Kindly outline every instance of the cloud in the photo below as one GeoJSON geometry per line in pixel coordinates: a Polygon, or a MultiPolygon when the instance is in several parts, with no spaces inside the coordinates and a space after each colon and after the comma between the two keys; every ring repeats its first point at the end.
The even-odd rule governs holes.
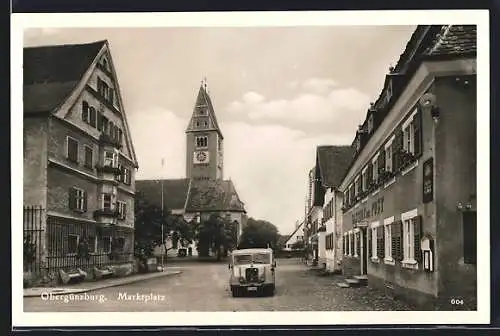
{"type": "Polygon", "coordinates": [[[172,111],[156,108],[133,114],[128,117],[128,121],[130,126],[135,149],[139,163],[139,169],[137,175],[137,179],[162,178],[182,178],[185,174],[185,154],[186,142],[184,136],[184,131],[188,121],[177,116],[172,111]],[[162,170],[161,163],[161,158],[165,158],[165,166],[162,170]]]}
{"type": "MultiPolygon", "coordinates": [[[[253,125],[242,122],[222,122],[221,127],[224,132],[224,174],[226,179],[231,178],[242,200],[246,205],[249,216],[268,220],[277,226],[282,233],[288,233],[294,226],[295,221],[303,218],[303,207],[306,190],[307,172],[314,164],[316,146],[323,144],[346,143],[351,140],[349,136],[322,135],[308,137],[305,132],[280,125],[253,125]]],[[[156,108],[129,116],[129,122],[139,163],[138,179],[165,178],[180,178],[185,177],[186,144],[184,131],[188,120],[179,117],[169,110],[156,108]],[[161,168],[161,158],[165,158],[166,166],[161,168]]]]}
{"type": "Polygon", "coordinates": [[[337,86],[337,83],[331,79],[314,78],[310,78],[303,83],[302,87],[306,90],[314,93],[321,94],[325,94],[329,92],[332,88],[337,86]]]}
{"type": "MultiPolygon", "coordinates": [[[[313,78],[302,83],[301,88],[307,88],[306,92],[300,92],[290,99],[281,99],[267,100],[260,94],[253,92],[249,92],[243,95],[242,99],[229,104],[227,108],[233,115],[256,121],[265,121],[316,124],[332,123],[333,127],[332,131],[344,131],[349,128],[353,128],[360,121],[369,105],[369,96],[353,88],[345,88],[337,86],[333,80],[313,78]]],[[[289,87],[295,82],[290,82],[289,87]]]]}

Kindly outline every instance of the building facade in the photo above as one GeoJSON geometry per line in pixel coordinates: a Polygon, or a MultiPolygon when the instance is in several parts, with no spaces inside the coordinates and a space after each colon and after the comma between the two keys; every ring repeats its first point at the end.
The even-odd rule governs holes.
{"type": "Polygon", "coordinates": [[[39,246],[43,268],[53,272],[62,269],[70,271],[76,267],[92,271],[93,264],[131,263],[133,255],[135,172],[138,166],[108,42],[101,41],[87,44],[51,46],[24,48],[24,139],[24,206],[39,206],[44,210],[40,228],[43,232],[39,246]],[[90,251],[90,258],[78,258],[83,245],[90,251]]]}
{"type": "Polygon", "coordinates": [[[343,272],[348,275],[367,275],[370,286],[381,288],[391,295],[400,296],[424,309],[458,309],[450,304],[451,298],[464,300],[464,308],[474,309],[476,305],[476,107],[476,26],[418,26],[408,43],[396,66],[387,75],[381,95],[368,111],[365,120],[358,130],[353,144],[356,154],[340,186],[344,196],[343,214],[344,248],[343,272]]]}
{"type": "Polygon", "coordinates": [[[294,245],[295,243],[296,245],[298,241],[304,243],[303,228],[303,226],[304,222],[302,222],[297,225],[295,229],[285,242],[283,250],[287,251],[291,251],[296,249],[294,245]]]}

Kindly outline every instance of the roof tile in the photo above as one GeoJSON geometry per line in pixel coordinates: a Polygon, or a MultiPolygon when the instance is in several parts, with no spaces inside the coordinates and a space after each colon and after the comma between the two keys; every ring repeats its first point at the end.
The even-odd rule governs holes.
{"type": "Polygon", "coordinates": [[[326,186],[335,188],[339,187],[342,181],[343,177],[351,162],[353,157],[354,151],[351,146],[319,146],[317,149],[317,155],[320,172],[323,184],[326,186]]]}

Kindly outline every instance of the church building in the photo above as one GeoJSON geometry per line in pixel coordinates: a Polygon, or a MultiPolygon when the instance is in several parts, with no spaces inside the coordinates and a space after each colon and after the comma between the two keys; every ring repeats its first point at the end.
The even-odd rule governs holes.
{"type": "Polygon", "coordinates": [[[188,221],[194,220],[201,221],[207,219],[213,214],[218,214],[234,223],[237,227],[238,236],[240,236],[247,219],[244,203],[240,199],[232,180],[224,180],[223,173],[223,146],[224,138],[216,117],[212,102],[207,90],[206,82],[201,84],[191,118],[185,132],[186,136],[186,177],[177,179],[149,180],[136,180],[136,191],[151,203],[161,207],[163,201],[163,208],[177,215],[181,215],[188,221]]]}

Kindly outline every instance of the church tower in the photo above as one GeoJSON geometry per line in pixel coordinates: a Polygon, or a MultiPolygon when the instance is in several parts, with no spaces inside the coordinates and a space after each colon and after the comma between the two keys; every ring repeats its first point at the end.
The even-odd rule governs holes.
{"type": "Polygon", "coordinates": [[[207,90],[206,80],[201,84],[191,118],[186,130],[186,138],[187,142],[186,151],[186,177],[196,180],[219,180],[223,179],[223,136],[218,124],[212,102],[207,90]]]}

